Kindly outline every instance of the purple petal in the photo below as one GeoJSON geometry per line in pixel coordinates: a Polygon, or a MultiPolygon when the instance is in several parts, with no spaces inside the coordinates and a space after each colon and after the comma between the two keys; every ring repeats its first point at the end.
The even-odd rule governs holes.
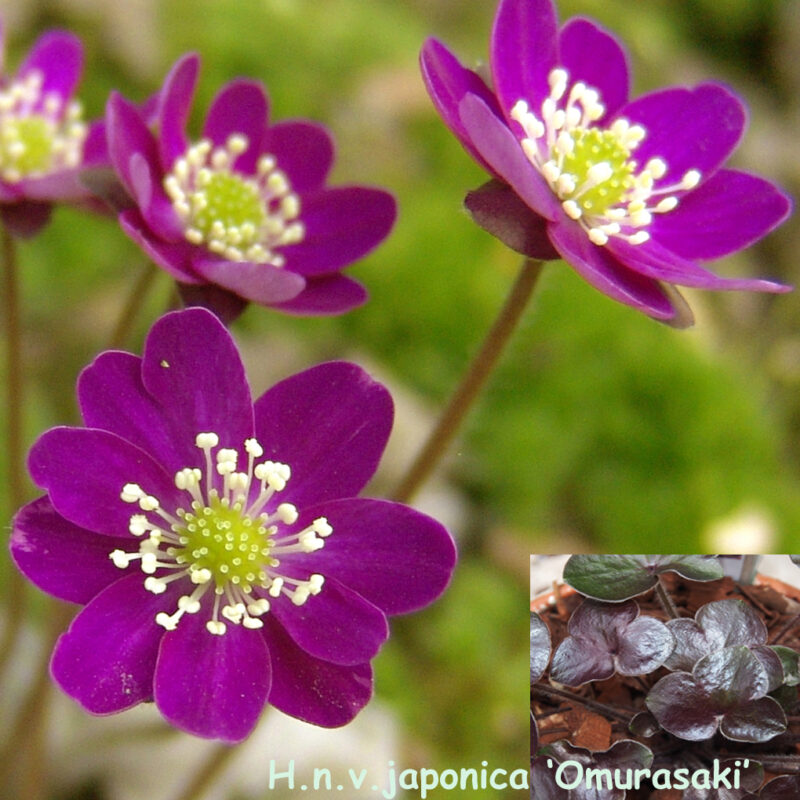
{"type": "Polygon", "coordinates": [[[205,629],[206,618],[202,612],[183,616],[175,630],[167,633],[162,640],[155,672],[155,701],[163,716],[173,725],[195,735],[234,743],[245,739],[256,725],[268,696],[270,685],[270,658],[265,639],[257,632],[238,625],[228,624],[224,635],[213,635],[205,629]]]}
{"type": "Polygon", "coordinates": [[[26,178],[17,183],[25,198],[38,201],[63,202],[77,201],[88,197],[89,193],[85,186],[79,181],[80,169],[69,169],[47,174],[41,177],[26,178]]]}
{"type": "Polygon", "coordinates": [[[219,260],[196,248],[192,258],[192,267],[209,282],[220,286],[249,301],[264,305],[269,305],[293,299],[304,289],[306,282],[304,278],[294,272],[268,264],[219,260]]]}
{"type": "Polygon", "coordinates": [[[333,162],[334,147],[330,134],[323,126],[303,120],[288,120],[276,124],[266,130],[262,140],[260,152],[272,154],[275,158],[279,168],[287,174],[293,191],[297,193],[304,193],[316,191],[322,187],[333,162]]]}
{"type": "Polygon", "coordinates": [[[743,172],[722,169],[696,189],[684,195],[676,209],[666,214],[656,215],[650,229],[653,236],[661,243],[680,256],[705,260],[718,258],[747,247],[773,230],[786,219],[791,211],[791,200],[769,181],[743,172]]]}
{"type": "Polygon", "coordinates": [[[532,210],[549,220],[556,219],[560,210],[558,200],[543,177],[526,157],[519,142],[507,125],[500,121],[483,102],[473,95],[467,95],[459,106],[460,117],[475,146],[492,168],[493,172],[512,188],[532,210]]]}
{"type": "Polygon", "coordinates": [[[300,315],[332,315],[345,313],[363,304],[367,298],[366,290],[356,281],[341,275],[330,275],[309,278],[305,288],[295,299],[273,306],[284,313],[300,315]]]}
{"type": "Polygon", "coordinates": [[[548,237],[546,220],[531,210],[507,184],[493,179],[477,189],[468,193],[465,199],[465,206],[474,222],[514,251],[539,260],[550,260],[560,258],[548,237]]]}
{"type": "Polygon", "coordinates": [[[490,61],[495,90],[501,106],[508,112],[518,100],[524,99],[534,108],[539,108],[543,100],[549,93],[547,78],[550,71],[557,66],[557,25],[556,12],[552,0],[501,0],[495,17],[490,46],[490,61]]]}
{"type": "Polygon", "coordinates": [[[193,438],[173,429],[171,417],[164,414],[163,408],[145,389],[141,379],[142,359],[129,353],[109,351],[101,354],[81,373],[78,383],[79,403],[86,426],[105,430],[118,435],[145,451],[163,466],[168,474],[173,474],[198,458],[193,438]]]}
{"type": "Polygon", "coordinates": [[[262,395],[255,403],[256,437],[264,448],[264,457],[288,464],[293,473],[285,491],[281,493],[281,501],[294,503],[300,509],[321,501],[356,495],[373,475],[390,433],[393,415],[393,403],[387,390],[356,365],[343,362],[330,362],[313,367],[278,383],[262,395]]]}
{"type": "Polygon", "coordinates": [[[633,245],[614,238],[606,247],[625,267],[647,277],[684,286],[713,290],[736,290],[778,292],[790,291],[790,287],[769,281],[758,279],[730,279],[718,276],[694,263],[675,254],[653,239],[642,245],[633,245]]]}
{"type": "Polygon", "coordinates": [[[89,603],[74,619],[68,631],[58,639],[51,663],[51,674],[60,688],[93,714],[107,714],[117,712],[151,699],[153,694],[153,677],[159,644],[165,630],[154,622],[156,614],[170,608],[177,600],[177,590],[168,588],[166,593],[156,596],[144,590],[141,574],[131,574],[111,585],[89,603]]]}
{"type": "Polygon", "coordinates": [[[551,225],[549,229],[551,240],[564,259],[589,283],[612,299],[633,307],[657,319],[669,319],[675,316],[675,310],[669,300],[655,280],[643,276],[627,268],[616,259],[610,250],[594,245],[576,223],[566,221],[559,224],[551,225]]]}
{"type": "Polygon", "coordinates": [[[118,221],[123,231],[135,242],[139,245],[153,262],[166,271],[174,278],[182,283],[197,284],[202,283],[203,279],[191,268],[191,257],[196,248],[184,240],[169,242],[159,238],[151,231],[138,209],[126,209],[119,214],[118,221]]]}
{"type": "Polygon", "coordinates": [[[263,618],[265,623],[262,633],[268,644],[272,663],[272,683],[268,699],[270,704],[286,714],[322,727],[338,727],[349,723],[369,700],[372,694],[372,671],[370,665],[344,666],[314,658],[296,645],[270,613],[263,618]]]}
{"type": "Polygon", "coordinates": [[[560,55],[559,64],[568,71],[570,83],[581,81],[600,92],[600,100],[605,107],[605,114],[596,123],[602,125],[604,120],[614,115],[620,107],[628,101],[629,85],[629,71],[625,51],[617,39],[592,21],[587,19],[573,18],[566,23],[560,33],[559,40],[560,55]]]}
{"type": "MultiPolygon", "coordinates": [[[[287,597],[272,602],[271,612],[300,648],[316,658],[346,666],[356,666],[371,660],[388,637],[389,631],[386,618],[382,611],[355,592],[335,580],[327,578],[319,595],[310,597],[302,606],[295,606],[287,597]]],[[[316,569],[316,562],[312,557],[307,563],[316,569]]],[[[309,579],[310,572],[301,579],[309,579]]]]}
{"type": "Polygon", "coordinates": [[[72,524],[57,513],[47,497],[42,497],[23,507],[14,518],[10,544],[11,554],[19,570],[42,590],[62,600],[84,605],[112,583],[122,578],[125,573],[114,565],[108,556],[113,549],[129,550],[130,539],[115,539],[94,534],[72,524]]]}
{"type": "Polygon", "coordinates": [[[92,121],[89,126],[86,138],[83,145],[82,163],[82,167],[97,167],[110,165],[110,156],[108,150],[106,127],[105,119],[92,121]]]}
{"type": "Polygon", "coordinates": [[[203,134],[218,146],[224,146],[228,137],[233,134],[244,134],[248,140],[248,149],[238,157],[234,163],[236,169],[251,175],[255,170],[257,160],[260,154],[260,146],[266,130],[269,109],[268,100],[263,87],[260,83],[251,80],[237,79],[224,86],[214,100],[207,114],[203,134]]]}
{"type": "Polygon", "coordinates": [[[78,37],[66,31],[54,30],[43,35],[35,42],[25,60],[18,70],[20,79],[32,71],[39,71],[43,77],[42,96],[54,91],[64,100],[71,98],[80,79],[83,68],[83,47],[78,37]]]}
{"type": "Polygon", "coordinates": [[[304,566],[343,583],[389,615],[407,613],[427,605],[440,595],[450,580],[456,557],[455,546],[448,531],[435,520],[409,507],[389,501],[355,498],[325,503],[303,511],[297,525],[306,525],[316,518],[324,515],[333,529],[323,548],[303,558],[304,566]]]}
{"type": "Polygon", "coordinates": [[[49,221],[52,213],[52,205],[46,202],[30,201],[23,201],[0,205],[0,215],[3,225],[14,235],[20,238],[29,238],[40,232],[49,221]]]}
{"type": "Polygon", "coordinates": [[[199,306],[207,309],[216,315],[224,325],[228,326],[239,317],[248,305],[247,301],[235,294],[211,284],[193,285],[178,283],[177,288],[184,305],[188,307],[199,306]]]}
{"type": "Polygon", "coordinates": [[[188,142],[185,132],[199,71],[199,57],[193,53],[185,55],[175,63],[166,77],[159,96],[157,116],[157,122],[159,133],[159,149],[162,165],[166,170],[170,169],[174,161],[187,151],[188,142]]]}
{"type": "MultiPolygon", "coordinates": [[[[242,362],[234,341],[226,329],[210,311],[199,307],[167,314],[156,322],[149,334],[144,349],[142,379],[146,389],[161,406],[165,420],[178,439],[192,443],[199,432],[212,432],[218,434],[221,447],[241,449],[245,440],[253,435],[253,412],[249,387],[242,362]]],[[[188,467],[200,466],[202,452],[197,449],[197,464],[184,464],[188,467]]]]}
{"type": "Polygon", "coordinates": [[[107,106],[106,122],[109,153],[113,165],[138,205],[147,224],[160,238],[172,241],[182,239],[183,229],[162,186],[162,172],[155,138],[148,129],[138,109],[119,94],[112,93],[107,106]]]}
{"type": "Polygon", "coordinates": [[[739,142],[746,124],[746,112],[740,100],[727,88],[719,84],[705,83],[693,89],[669,88],[648,94],[634,100],[620,110],[618,116],[645,127],[646,136],[634,153],[639,164],[646,164],[649,159],[657,157],[665,161],[668,167],[666,175],[657,185],[667,186],[678,183],[688,170],[699,170],[705,180],[722,165],[739,142]]]}
{"type": "Polygon", "coordinates": [[[364,256],[381,242],[390,232],[396,216],[396,204],[393,196],[382,190],[359,186],[345,186],[326,189],[301,199],[301,219],[305,227],[305,235],[300,243],[282,248],[288,268],[304,276],[326,274],[338,270],[364,256]]]}
{"type": "Polygon", "coordinates": [[[169,474],[144,451],[114,434],[95,429],[61,427],[48,430],[37,441],[29,453],[29,469],[34,482],[47,491],[56,511],[72,523],[100,534],[125,538],[133,538],[128,529],[131,514],[138,513],[138,506],[124,502],[119,495],[127,483],[138,483],[147,493],[157,497],[163,508],[174,510],[182,499],[169,474]]]}
{"type": "Polygon", "coordinates": [[[499,119],[503,119],[503,114],[494,95],[477,73],[465,68],[445,45],[430,37],[424,44],[420,54],[420,65],[423,79],[434,105],[446,124],[457,137],[465,149],[488,171],[492,169],[475,148],[459,116],[458,105],[467,94],[476,94],[499,119]]]}

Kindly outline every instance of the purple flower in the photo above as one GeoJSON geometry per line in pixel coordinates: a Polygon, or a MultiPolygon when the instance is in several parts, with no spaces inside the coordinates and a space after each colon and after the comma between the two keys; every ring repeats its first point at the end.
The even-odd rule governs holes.
{"type": "Polygon", "coordinates": [[[600,291],[653,317],[681,324],[690,321],[690,313],[673,286],[781,292],[789,287],[763,280],[722,279],[699,265],[748,246],[776,227],[790,213],[790,200],[770,182],[744,172],[721,168],[743,134],[747,115],[739,98],[719,83],[705,83],[693,88],[667,88],[630,101],[627,57],[617,40],[588,19],[573,18],[559,29],[552,0],[500,0],[492,31],[490,62],[493,90],[474,72],[463,67],[442,43],[430,38],[422,48],[421,63],[424,81],[438,111],[469,153],[493,175],[493,180],[468,196],[466,205],[477,222],[516,250],[537,259],[563,258],[600,291]]]}
{"type": "Polygon", "coordinates": [[[373,474],[390,431],[393,411],[389,393],[352,363],[325,363],[282,381],[253,403],[236,345],[220,322],[208,310],[197,308],[167,314],[151,329],[142,358],[123,352],[104,352],[80,376],[77,393],[86,427],[58,427],[43,434],[33,447],[28,461],[33,480],[48,493],[17,512],[10,547],[18,568],[40,588],[63,600],[85,605],[56,646],[51,673],[62,689],[93,714],[109,714],[152,699],[169,723],[199,736],[238,742],[252,731],[266,702],[291,715],[327,728],[347,724],[372,696],[371,660],[388,636],[386,615],[410,612],[430,603],[446,588],[456,555],[451,535],[432,518],[397,503],[354,497],[373,474]]]}
{"type": "MultiPolygon", "coordinates": [[[[48,222],[54,202],[82,202],[92,207],[91,194],[78,180],[82,168],[100,166],[108,162],[103,122],[88,124],[83,121],[81,104],[72,98],[83,68],[83,48],[78,38],[66,31],[54,30],[43,35],[36,41],[15,75],[0,77],[0,219],[14,234],[21,236],[33,236],[48,222]]],[[[4,28],[0,21],[0,65],[4,46],[4,28]]]]}
{"type": "Polygon", "coordinates": [[[301,119],[268,124],[269,101],[261,84],[239,78],[222,87],[207,115],[199,143],[191,143],[184,132],[200,65],[197,55],[186,55],[175,64],[165,80],[152,120],[156,136],[136,108],[119,95],[111,95],[107,115],[109,145],[112,163],[135,205],[120,212],[120,225],[156,263],[175,277],[188,303],[208,306],[224,317],[232,317],[250,301],[295,314],[339,314],[363,303],[367,296],[361,285],[339,273],[344,267],[366,254],[388,235],[395,217],[395,200],[385,191],[361,186],[326,187],[325,183],[333,158],[333,142],[324,127],[301,119]]]}

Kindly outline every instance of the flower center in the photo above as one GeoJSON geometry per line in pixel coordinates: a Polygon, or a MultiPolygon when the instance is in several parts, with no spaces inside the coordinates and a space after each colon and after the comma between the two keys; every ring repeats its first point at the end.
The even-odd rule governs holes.
{"type": "Polygon", "coordinates": [[[65,102],[57,92],[42,93],[43,78],[40,72],[32,71],[21,80],[17,80],[0,89],[0,179],[12,184],[28,177],[40,177],[56,170],[74,168],[80,164],[87,131],[86,125],[81,119],[81,106],[75,101],[65,102]]]}
{"type": "Polygon", "coordinates": [[[144,513],[131,515],[129,531],[143,538],[137,553],[114,550],[109,556],[117,567],[125,569],[137,558],[145,575],[144,588],[155,594],[162,594],[172,581],[183,580],[194,589],[179,598],[176,612],[159,612],[155,622],[173,631],[184,614],[199,613],[203,596],[213,587],[214,599],[211,617],[205,625],[210,633],[223,636],[227,625],[218,617],[254,630],[264,625],[258,618],[270,610],[270,600],[285,596],[298,606],[322,589],[323,575],[313,574],[305,581],[285,576],[280,572],[281,558],[289,553],[309,553],[321,548],[332,529],[323,516],[298,533],[288,534],[283,527],[297,521],[297,509],[290,503],[280,503],[272,513],[263,510],[275,494],[284,488],[292,473],[287,465],[270,461],[255,463],[264,450],[254,438],[244,441],[249,463],[246,472],[237,472],[238,450],[218,448],[219,438],[216,433],[200,433],[195,442],[205,455],[205,471],[188,467],[175,474],[176,487],[187,493],[187,503],[172,514],[162,508],[158,499],[146,493],[138,484],[125,484],[120,496],[123,501],[137,505],[144,513]],[[214,487],[213,472],[222,477],[222,491],[214,487]]]}
{"type": "Polygon", "coordinates": [[[305,234],[304,226],[298,219],[300,212],[300,198],[292,191],[287,176],[279,169],[273,156],[264,153],[257,161],[256,175],[244,175],[233,168],[236,158],[248,149],[248,139],[242,134],[231,134],[223,147],[214,148],[210,140],[202,140],[189,148],[183,157],[177,159],[164,180],[164,187],[184,228],[184,237],[193,244],[201,245],[231,261],[268,263],[281,268],[286,260],[275,248],[300,242],[305,234]]]}
{"type": "Polygon", "coordinates": [[[678,205],[679,199],[672,193],[687,191],[698,185],[702,174],[697,170],[688,170],[677,184],[656,187],[655,183],[665,176],[669,166],[662,158],[651,158],[641,169],[632,154],[647,134],[641,125],[632,125],[625,118],[617,118],[607,129],[593,125],[605,112],[599,93],[581,82],[572,83],[568,94],[568,72],[558,67],[549,74],[550,95],[543,101],[539,117],[530,110],[526,101],[519,99],[512,109],[511,116],[523,129],[522,148],[531,164],[541,173],[560,200],[565,213],[583,227],[592,242],[604,246],[612,236],[637,245],[650,240],[648,228],[655,213],[668,213],[678,205]]]}

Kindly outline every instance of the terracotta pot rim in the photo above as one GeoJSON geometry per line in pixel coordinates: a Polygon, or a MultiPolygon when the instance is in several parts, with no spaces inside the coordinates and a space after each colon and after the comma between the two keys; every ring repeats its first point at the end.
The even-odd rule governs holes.
{"type": "MultiPolygon", "coordinates": [[[[793,586],[775,578],[757,573],[753,585],[768,586],[800,603],[800,588],[793,586]]],[[[538,612],[552,604],[555,600],[555,587],[545,591],[530,601],[530,611],[538,612]]],[[[578,593],[576,589],[561,581],[557,581],[557,590],[562,597],[568,597],[578,593]]]]}

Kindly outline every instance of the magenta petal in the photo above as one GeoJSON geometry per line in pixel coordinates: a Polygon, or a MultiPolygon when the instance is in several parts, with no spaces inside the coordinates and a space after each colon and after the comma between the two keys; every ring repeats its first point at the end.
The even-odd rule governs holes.
{"type": "Polygon", "coordinates": [[[244,134],[248,140],[248,149],[236,159],[235,168],[246,173],[253,173],[260,153],[260,147],[267,125],[269,105],[263,86],[256,81],[241,79],[237,79],[225,85],[215,98],[207,114],[203,134],[218,146],[224,146],[228,137],[233,134],[244,134]]]}
{"type": "Polygon", "coordinates": [[[133,208],[122,211],[119,215],[118,220],[123,231],[135,242],[140,246],[153,262],[165,270],[174,278],[183,283],[198,284],[204,281],[191,267],[191,257],[196,248],[184,240],[174,242],[168,242],[155,236],[146,223],[138,209],[133,208]]]}
{"type": "Polygon", "coordinates": [[[688,170],[699,170],[706,179],[725,162],[741,138],[746,124],[746,112],[740,100],[727,88],[719,84],[705,83],[693,89],[671,88],[654,92],[636,99],[621,109],[618,116],[645,127],[646,136],[634,153],[639,164],[646,164],[649,159],[657,157],[663,159],[669,168],[659,185],[669,185],[679,182],[688,170]]]}
{"type": "Polygon", "coordinates": [[[270,685],[270,658],[265,640],[258,632],[228,623],[225,635],[213,635],[205,629],[206,618],[202,612],[194,615],[184,615],[175,630],[167,633],[162,639],[155,672],[155,701],[160,711],[171,724],[194,735],[234,743],[245,739],[256,725],[266,701],[270,685]]]}
{"type": "Polygon", "coordinates": [[[268,643],[272,664],[272,683],[268,700],[277,709],[296,718],[324,727],[338,727],[349,723],[369,700],[372,694],[372,671],[369,663],[356,666],[342,666],[314,658],[296,645],[272,616],[268,614],[263,618],[265,623],[262,633],[268,643]]]}
{"type": "Polygon", "coordinates": [[[126,573],[114,565],[108,555],[115,549],[130,550],[130,540],[99,536],[72,524],[57,513],[47,497],[42,497],[21,508],[14,518],[10,543],[11,554],[19,570],[42,590],[62,600],[84,605],[112,583],[122,578],[126,573]]]}
{"type": "Polygon", "coordinates": [[[643,245],[632,245],[623,241],[612,239],[606,246],[624,266],[647,277],[683,286],[714,290],[735,290],[781,292],[788,291],[790,287],[763,279],[733,279],[721,277],[672,252],[655,240],[651,240],[643,245]]]}
{"type": "Polygon", "coordinates": [[[539,108],[543,99],[549,94],[547,79],[549,73],[557,64],[557,20],[554,5],[551,0],[501,0],[495,16],[490,48],[490,62],[494,86],[501,106],[508,112],[520,98],[526,100],[532,108],[539,108]]]}
{"type": "Polygon", "coordinates": [[[148,493],[158,498],[164,508],[174,510],[182,499],[170,476],[147,453],[114,434],[95,429],[59,427],[45,432],[34,444],[29,455],[29,469],[34,482],[47,491],[54,507],[64,517],[76,525],[107,536],[133,538],[128,529],[131,514],[140,513],[137,505],[124,502],[119,495],[127,483],[137,483],[148,493]]]}
{"type": "Polygon", "coordinates": [[[465,68],[445,45],[430,37],[424,44],[420,54],[420,65],[423,78],[430,96],[439,114],[467,151],[491,173],[492,169],[475,148],[460,118],[458,108],[460,101],[468,94],[475,94],[484,101],[489,108],[498,118],[502,118],[503,114],[494,95],[481,78],[473,71],[465,68]]]}
{"type": "MultiPolygon", "coordinates": [[[[270,611],[298,646],[314,657],[337,664],[355,666],[370,661],[388,637],[389,631],[385,615],[374,605],[346,586],[333,579],[326,579],[320,594],[311,596],[303,605],[296,606],[287,598],[273,599],[270,611]]],[[[316,561],[312,557],[305,562],[316,569],[316,561]]],[[[310,572],[301,579],[307,579],[310,572]]]]}
{"type": "Polygon", "coordinates": [[[39,71],[43,77],[42,92],[43,97],[50,92],[55,92],[64,100],[71,98],[80,79],[83,68],[83,47],[78,37],[66,31],[54,30],[43,35],[35,42],[25,60],[18,70],[20,78],[33,71],[39,71]]]}
{"type": "Polygon", "coordinates": [[[88,711],[95,714],[114,713],[151,699],[153,694],[153,677],[159,644],[165,630],[154,622],[156,614],[171,607],[177,600],[175,589],[168,589],[166,593],[156,596],[144,590],[141,574],[131,574],[108,587],[88,604],[74,619],[67,632],[58,639],[51,663],[51,673],[57,684],[88,711]]]}
{"type": "Polygon", "coordinates": [[[185,132],[199,71],[199,57],[193,53],[185,55],[175,63],[166,77],[158,99],[157,123],[159,131],[159,147],[162,165],[168,171],[176,159],[185,153],[188,146],[188,141],[185,132]]]}
{"type": "MultiPolygon", "coordinates": [[[[304,510],[299,524],[308,524],[318,516],[325,516],[334,531],[325,541],[325,546],[309,556],[305,564],[324,575],[334,578],[357,592],[387,614],[407,613],[422,607],[438,597],[449,582],[455,562],[456,554],[453,539],[444,527],[432,518],[404,505],[382,500],[351,498],[329,502],[304,510]]],[[[326,583],[318,597],[322,597],[327,587],[326,583]]]]}
{"type": "Polygon", "coordinates": [[[460,117],[475,146],[492,168],[493,172],[512,188],[532,210],[549,220],[556,219],[559,212],[558,200],[542,176],[526,157],[519,142],[507,125],[496,118],[487,105],[473,95],[467,95],[459,106],[460,117]]]}
{"type": "Polygon", "coordinates": [[[343,362],[330,362],[313,367],[276,384],[255,402],[256,437],[265,450],[264,457],[289,464],[293,475],[281,497],[282,501],[294,503],[299,509],[324,500],[356,495],[373,475],[390,433],[393,415],[393,403],[387,390],[356,365],[343,362]]]}
{"type": "Polygon", "coordinates": [[[344,186],[325,189],[302,198],[300,218],[305,227],[305,235],[300,243],[282,248],[281,252],[285,255],[288,268],[304,276],[320,275],[333,272],[364,256],[381,242],[390,232],[396,216],[396,204],[393,196],[383,190],[360,186],[344,186]]]}
{"type": "Polygon", "coordinates": [[[83,147],[82,168],[93,167],[108,166],[110,163],[110,158],[108,150],[106,124],[104,118],[90,123],[85,141],[83,147]]]}
{"type": "Polygon", "coordinates": [[[209,282],[220,286],[250,301],[265,305],[270,305],[293,299],[304,289],[306,282],[303,277],[289,270],[262,263],[225,261],[204,255],[197,249],[192,259],[193,268],[209,282]]]}
{"type": "Polygon", "coordinates": [[[614,115],[620,107],[627,102],[629,89],[629,70],[624,49],[615,37],[588,19],[575,18],[568,21],[561,30],[559,38],[560,54],[559,64],[569,72],[570,83],[580,81],[599,91],[601,100],[606,110],[604,115],[595,124],[602,125],[604,120],[614,115]]]}
{"type": "MultiPolygon", "coordinates": [[[[198,433],[212,432],[219,435],[220,447],[242,449],[245,440],[253,435],[253,412],[249,387],[240,355],[232,338],[220,321],[208,310],[199,307],[166,314],[155,323],[145,343],[142,371],[142,378],[145,388],[161,406],[165,421],[179,438],[193,442],[198,433]]],[[[198,449],[198,463],[184,466],[198,466],[203,453],[198,449]]]]}
{"type": "Polygon", "coordinates": [[[287,302],[273,306],[286,314],[305,315],[332,315],[344,313],[362,305],[367,300],[367,293],[363,286],[356,281],[341,275],[331,275],[309,278],[305,289],[295,298],[287,302]]]}
{"type": "Polygon", "coordinates": [[[279,168],[287,174],[293,191],[297,193],[314,192],[322,187],[332,164],[334,153],[334,146],[330,135],[324,127],[318,124],[303,120],[287,120],[273,125],[266,130],[261,143],[261,152],[273,155],[279,168]]]}
{"type": "Polygon", "coordinates": [[[20,181],[18,185],[24,196],[30,200],[50,202],[67,202],[85,199],[89,196],[89,192],[79,179],[80,173],[79,169],[69,169],[50,173],[41,177],[27,178],[20,181]]]}
{"type": "Polygon", "coordinates": [[[686,258],[715,259],[747,247],[777,227],[791,212],[791,200],[771,183],[759,177],[738,171],[722,169],[696,189],[684,195],[676,209],[666,214],[656,215],[650,229],[653,237],[674,252],[686,258]]]}
{"type": "Polygon", "coordinates": [[[637,309],[648,315],[658,319],[671,319],[676,313],[670,301],[656,281],[629,270],[617,260],[608,249],[594,245],[575,222],[566,221],[549,227],[551,240],[564,259],[590,284],[613,299],[637,309]]]}
{"type": "Polygon", "coordinates": [[[197,449],[192,436],[186,436],[183,430],[173,430],[170,416],[165,416],[162,406],[145,389],[141,379],[142,359],[129,353],[110,351],[98,356],[93,363],[83,370],[78,380],[78,393],[80,406],[86,427],[98,428],[114,433],[144,450],[164,467],[168,474],[173,474],[197,459],[197,449]]]}

